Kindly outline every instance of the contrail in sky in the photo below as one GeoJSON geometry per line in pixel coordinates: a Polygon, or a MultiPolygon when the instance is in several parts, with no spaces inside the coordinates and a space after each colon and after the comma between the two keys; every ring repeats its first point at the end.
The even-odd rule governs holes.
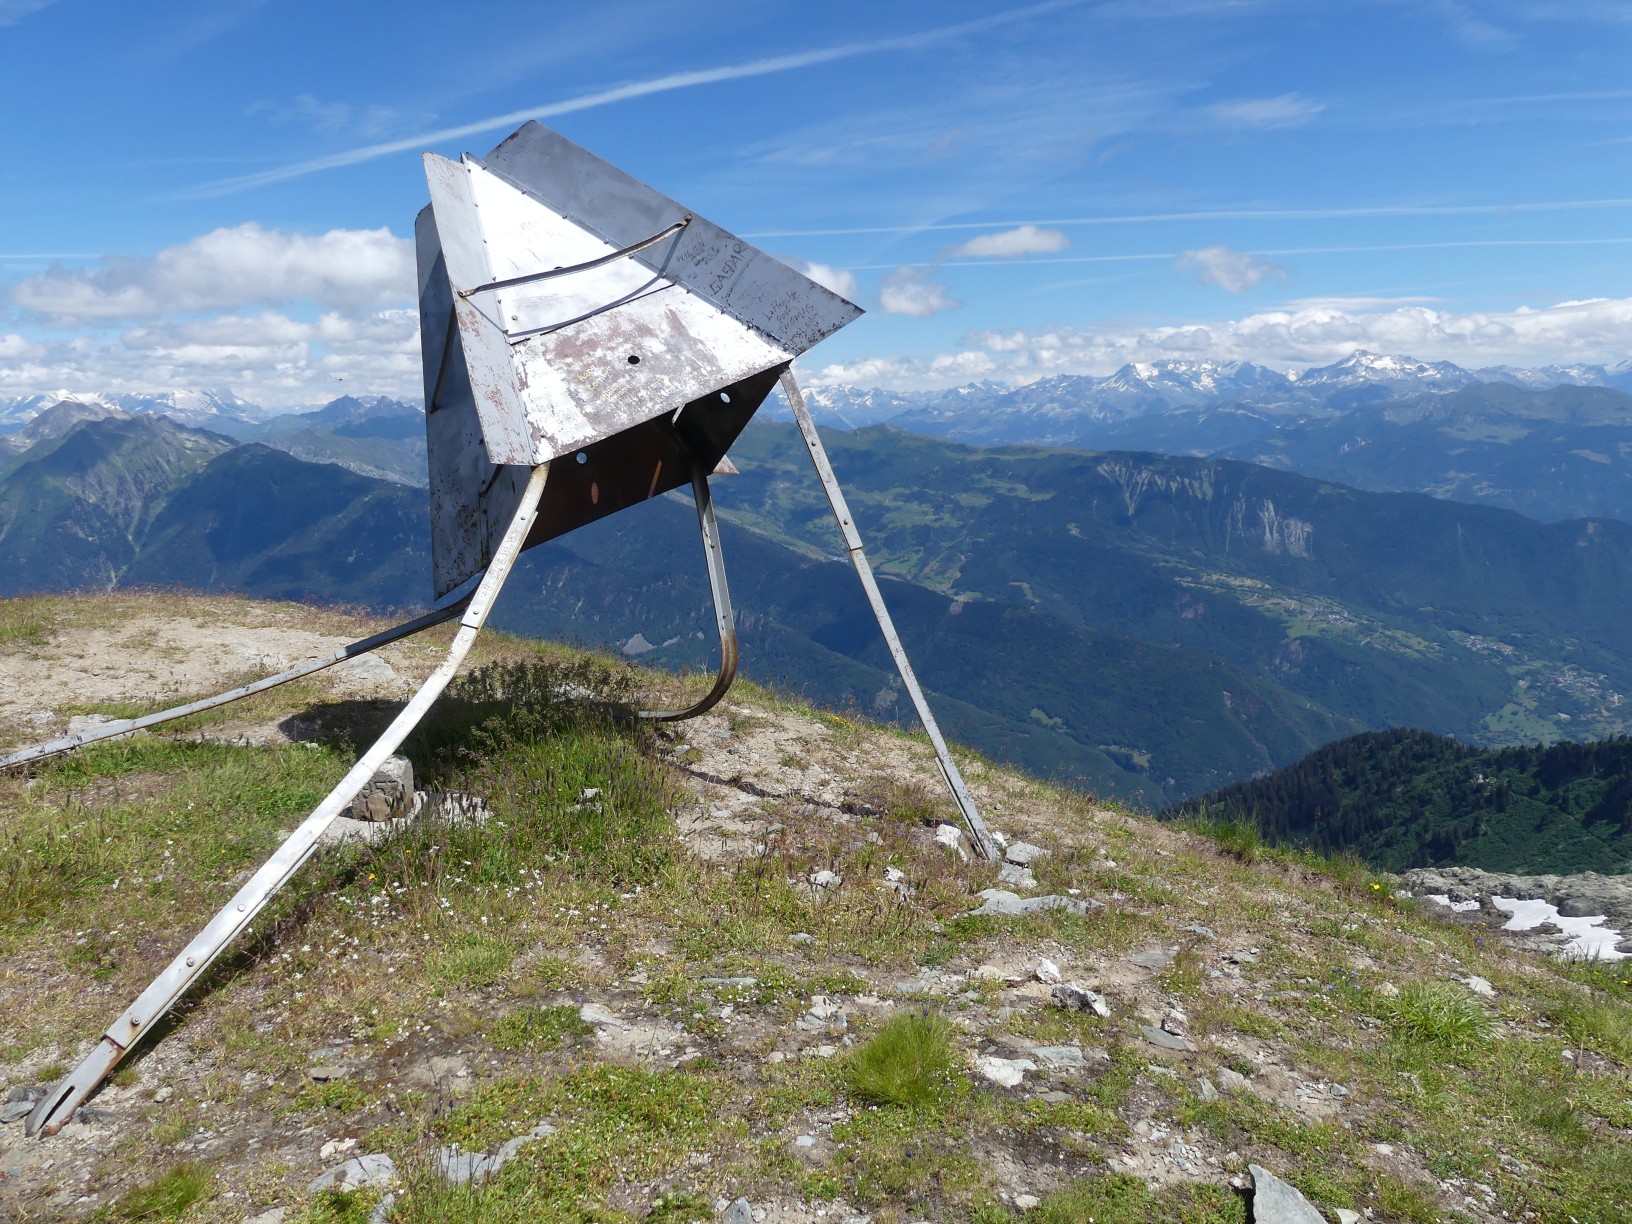
{"type": "MultiPolygon", "coordinates": [[[[1522,239],[1456,240],[1416,243],[1322,246],[1243,250],[1241,254],[1268,257],[1331,254],[1354,254],[1462,248],[1498,247],[1632,245],[1632,236],[1577,239],[1522,239]]],[[[885,270],[900,267],[925,268],[947,268],[1000,267],[1018,264],[1036,265],[1108,263],[1175,260],[1184,252],[1144,252],[1082,256],[1023,257],[966,260],[906,262],[854,265],[836,265],[847,271],[885,270]]]]}
{"type": "Polygon", "coordinates": [[[1350,219],[1417,216],[1458,216],[1462,215],[1572,211],[1632,207],[1632,197],[1567,201],[1514,203],[1483,203],[1452,205],[1387,205],[1338,208],[1226,209],[1063,218],[1038,218],[819,229],[759,231],[742,235],[752,239],[884,235],[1039,226],[1061,227],[1197,221],[1350,219]]]}
{"type": "Polygon", "coordinates": [[[1064,8],[1077,7],[1086,0],[1046,0],[1040,3],[945,27],[870,42],[854,43],[766,58],[728,66],[670,74],[410,137],[371,145],[265,171],[213,181],[175,193],[171,198],[200,198],[224,195],[439,144],[476,134],[514,126],[530,119],[544,119],[653,95],[710,84],[764,76],[865,55],[914,49],[963,35],[976,33],[1064,8]]]}

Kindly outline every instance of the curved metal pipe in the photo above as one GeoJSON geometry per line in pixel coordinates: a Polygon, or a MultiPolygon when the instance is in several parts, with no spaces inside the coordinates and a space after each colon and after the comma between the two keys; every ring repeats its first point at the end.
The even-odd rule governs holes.
{"type": "Polygon", "coordinates": [[[700,464],[692,463],[692,482],[700,532],[705,546],[705,555],[720,643],[720,666],[713,688],[696,703],[684,709],[672,711],[638,710],[635,717],[657,721],[678,721],[698,716],[713,708],[726,694],[734,680],[739,660],[739,645],[725,571],[719,533],[706,472],[700,464]]]}

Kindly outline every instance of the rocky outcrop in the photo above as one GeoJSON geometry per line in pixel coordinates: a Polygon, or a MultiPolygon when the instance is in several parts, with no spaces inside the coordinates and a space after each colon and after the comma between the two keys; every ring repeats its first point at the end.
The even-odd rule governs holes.
{"type": "MultiPolygon", "coordinates": [[[[1544,901],[1556,907],[1563,917],[1605,916],[1605,926],[1632,933],[1632,875],[1606,875],[1590,873],[1571,875],[1524,875],[1487,872],[1473,867],[1417,868],[1403,873],[1406,886],[1419,895],[1448,895],[1452,901],[1478,901],[1480,914],[1494,921],[1506,922],[1508,915],[1493,904],[1493,896],[1544,901]]],[[[1619,950],[1632,953],[1632,934],[1619,943],[1619,950]]]]}

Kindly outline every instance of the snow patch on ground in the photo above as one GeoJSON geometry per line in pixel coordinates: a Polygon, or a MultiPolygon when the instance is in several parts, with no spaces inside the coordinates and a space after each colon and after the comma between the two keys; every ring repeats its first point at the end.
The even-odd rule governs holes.
{"type": "Polygon", "coordinates": [[[1570,939],[1563,952],[1566,956],[1609,961],[1632,959],[1632,955],[1618,950],[1616,946],[1623,937],[1622,932],[1604,926],[1605,916],[1571,917],[1561,916],[1557,907],[1543,900],[1510,898],[1492,895],[1492,904],[1513,916],[1501,929],[1513,931],[1530,930],[1548,922],[1556,926],[1570,939]]]}

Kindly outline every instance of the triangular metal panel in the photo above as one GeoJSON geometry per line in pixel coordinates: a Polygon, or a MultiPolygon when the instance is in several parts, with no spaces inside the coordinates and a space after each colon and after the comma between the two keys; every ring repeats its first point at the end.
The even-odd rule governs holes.
{"type": "Polygon", "coordinates": [[[426,157],[427,178],[461,347],[490,458],[495,463],[536,464],[570,453],[748,377],[786,364],[816,342],[859,315],[859,308],[538,124],[524,126],[485,159],[426,157]]]}

